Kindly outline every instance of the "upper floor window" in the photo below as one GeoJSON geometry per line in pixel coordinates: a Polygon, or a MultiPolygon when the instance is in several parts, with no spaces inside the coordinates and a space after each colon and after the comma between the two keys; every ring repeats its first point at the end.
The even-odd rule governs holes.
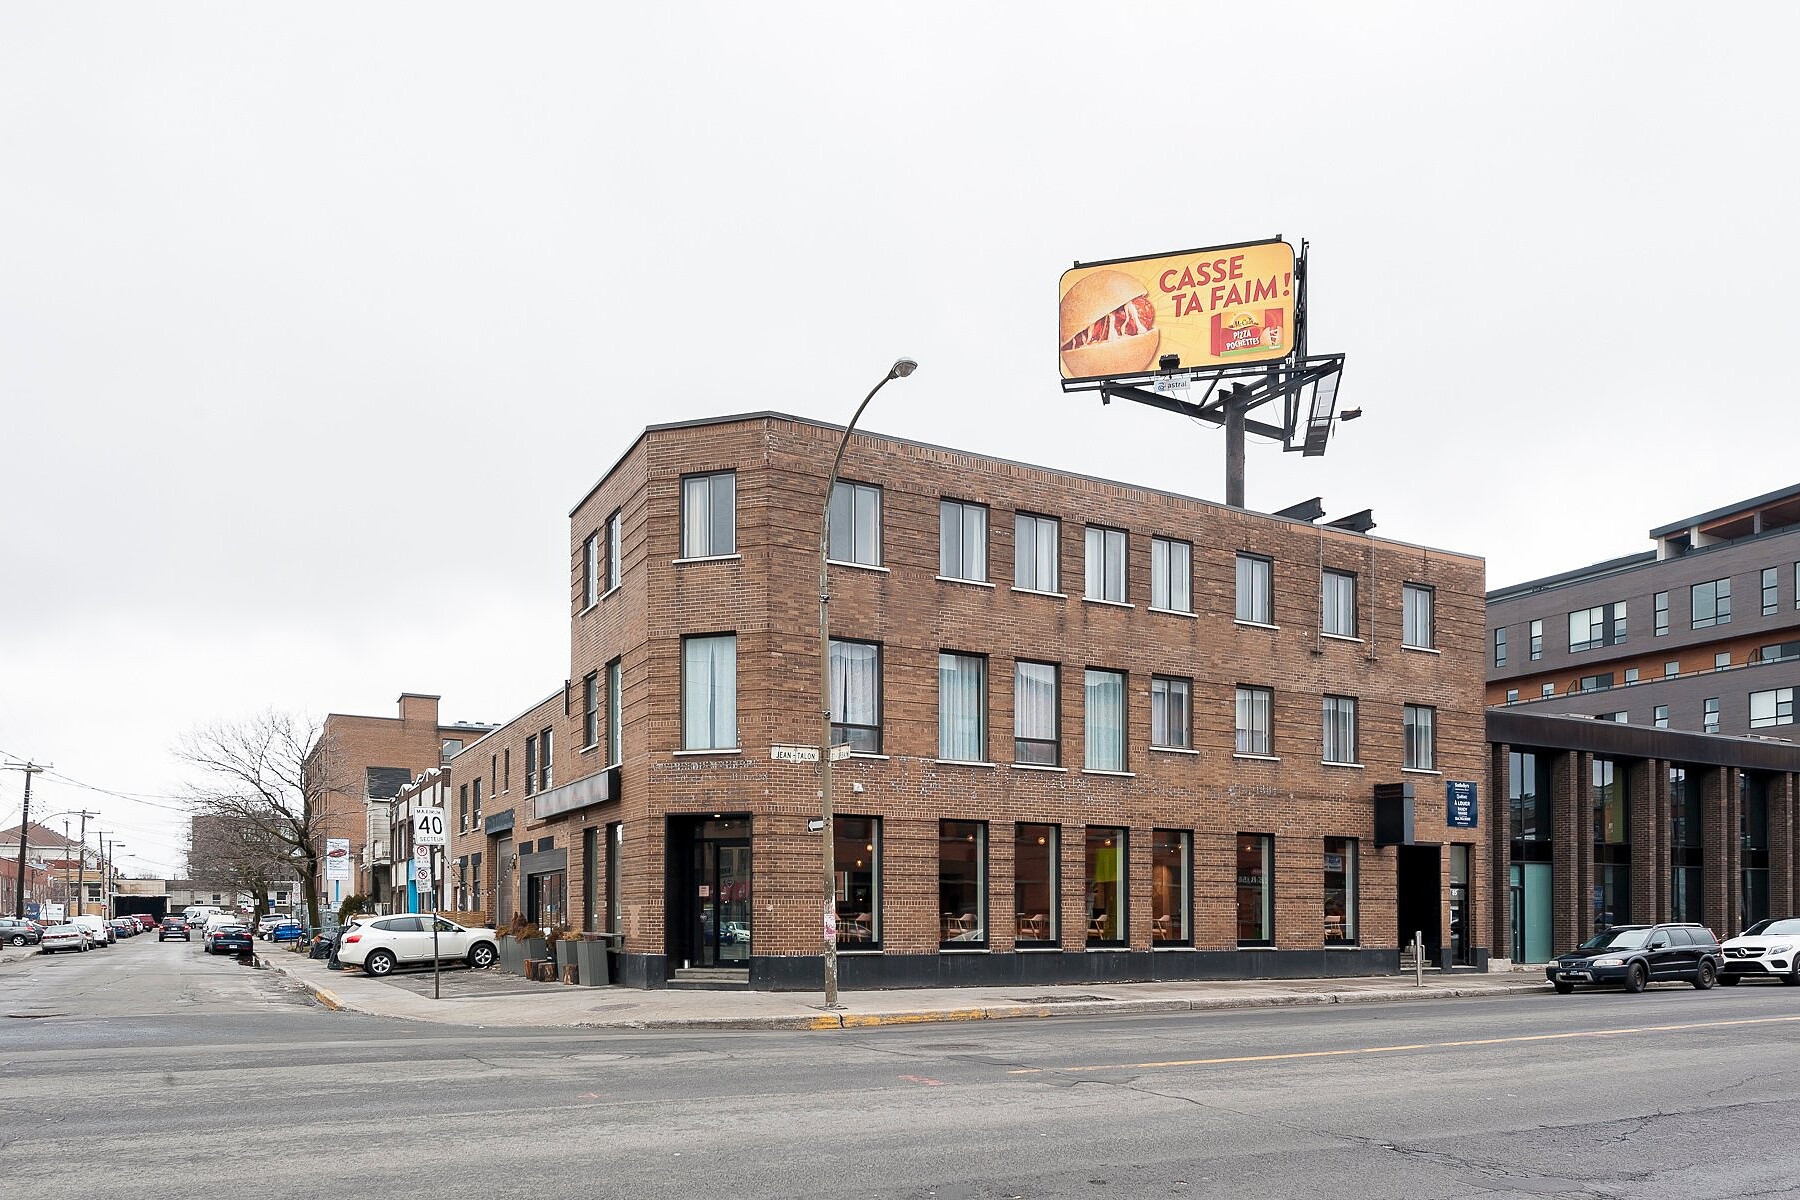
{"type": "Polygon", "coordinates": [[[1403,589],[1403,644],[1410,647],[1430,649],[1435,647],[1434,616],[1435,596],[1434,589],[1428,586],[1415,584],[1404,584],[1403,589]]]}
{"type": "Polygon", "coordinates": [[[988,582],[987,541],[988,510],[983,505],[942,499],[940,506],[940,575],[946,578],[977,582],[988,582]]]}
{"type": "Polygon", "coordinates": [[[1327,763],[1350,764],[1357,762],[1357,700],[1352,697],[1325,695],[1323,699],[1323,747],[1322,760],[1327,763]]]}
{"type": "Polygon", "coordinates": [[[1703,700],[1703,732],[1715,734],[1720,732],[1720,700],[1717,696],[1703,700]]]}
{"type": "Polygon", "coordinates": [[[683,748],[689,750],[721,750],[737,748],[736,704],[737,674],[735,634],[709,635],[683,638],[682,685],[683,748]]]}
{"type": "Polygon", "coordinates": [[[1015,519],[1015,566],[1014,587],[1024,590],[1054,593],[1059,591],[1059,537],[1060,523],[1054,518],[1018,513],[1015,519]]]}
{"type": "Polygon", "coordinates": [[[1015,665],[1015,741],[1014,762],[1023,764],[1059,766],[1059,667],[1055,664],[1020,660],[1015,665]]]}
{"type": "Polygon", "coordinates": [[[1435,770],[1435,709],[1427,706],[1405,705],[1404,710],[1404,768],[1430,770],[1435,770]]]}
{"type": "Polygon", "coordinates": [[[622,661],[614,658],[606,667],[607,691],[607,765],[619,765],[622,761],[622,661]]]}
{"type": "Polygon", "coordinates": [[[840,481],[834,485],[829,506],[828,557],[834,561],[870,566],[881,565],[881,489],[871,485],[840,481]]]}
{"type": "Polygon", "coordinates": [[[986,759],[986,657],[941,651],[939,663],[939,758],[948,761],[981,762],[986,759]]]}
{"type": "Polygon", "coordinates": [[[599,534],[595,533],[588,536],[583,542],[582,585],[582,609],[588,608],[596,602],[600,592],[599,572],[600,566],[599,534]]]}
{"type": "Polygon", "coordinates": [[[538,791],[548,790],[553,784],[553,762],[552,729],[546,728],[539,734],[538,791]]]}
{"type": "Polygon", "coordinates": [[[1653,706],[1653,723],[1655,728],[1669,728],[1670,708],[1666,703],[1653,706]]]}
{"type": "Polygon", "coordinates": [[[1087,599],[1124,603],[1126,596],[1126,538],[1125,531],[1089,525],[1086,530],[1085,595],[1087,599]]]}
{"type": "Polygon", "coordinates": [[[833,744],[849,744],[854,752],[881,754],[881,658],[879,646],[873,643],[833,640],[830,644],[830,678],[833,744]]]}
{"type": "Polygon", "coordinates": [[[1507,662],[1507,629],[1502,627],[1493,630],[1493,666],[1502,668],[1507,662]]]}
{"type": "Polygon", "coordinates": [[[683,558],[700,558],[731,555],[737,552],[735,534],[735,472],[727,471],[710,474],[685,476],[682,481],[682,535],[681,554],[683,558]]]}
{"type": "Polygon", "coordinates": [[[1269,625],[1274,623],[1272,601],[1272,560],[1260,556],[1240,553],[1236,556],[1236,620],[1249,623],[1269,625]]]}
{"type": "Polygon", "coordinates": [[[1150,744],[1154,747],[1169,749],[1191,749],[1191,683],[1188,679],[1153,676],[1151,688],[1151,712],[1152,724],[1150,744]]]}
{"type": "Polygon", "coordinates": [[[464,742],[460,739],[445,739],[441,745],[441,764],[449,764],[451,759],[462,750],[464,742]]]}
{"type": "Polygon", "coordinates": [[[1085,673],[1085,750],[1084,767],[1089,770],[1122,772],[1126,770],[1126,729],[1125,672],[1089,669],[1085,673]]]}
{"type": "Polygon", "coordinates": [[[1571,612],[1568,616],[1569,636],[1569,648],[1571,652],[1580,652],[1607,645],[1623,644],[1626,640],[1626,604],[1622,601],[1571,612]]]}
{"type": "Polygon", "coordinates": [[[603,582],[604,590],[609,592],[622,584],[622,513],[616,510],[607,518],[605,544],[606,566],[603,582]]]}
{"type": "Polygon", "coordinates": [[[1776,568],[1771,567],[1761,570],[1761,611],[1764,616],[1776,615],[1778,607],[1778,572],[1776,568]]]}
{"type": "Polygon", "coordinates": [[[1750,693],[1750,727],[1755,728],[1794,724],[1794,688],[1790,687],[1750,693]]]}
{"type": "Polygon", "coordinates": [[[1667,635],[1669,626],[1669,594],[1665,591],[1654,593],[1653,600],[1653,635],[1658,637],[1667,635]]]}
{"type": "Polygon", "coordinates": [[[1236,690],[1236,753],[1269,757],[1272,753],[1272,690],[1265,687],[1239,685],[1236,690]]]}
{"type": "Polygon", "coordinates": [[[1192,611],[1191,590],[1191,545],[1185,541],[1156,537],[1152,541],[1151,568],[1151,607],[1164,610],[1187,613],[1192,611]]]}
{"type": "Polygon", "coordinates": [[[474,826],[480,827],[482,820],[482,787],[483,781],[478,775],[472,782],[472,822],[474,826]]]}
{"type": "Polygon", "coordinates": [[[1731,616],[1731,579],[1726,578],[1693,585],[1691,589],[1691,608],[1692,628],[1697,629],[1730,623],[1731,616]]]}
{"type": "Polygon", "coordinates": [[[1322,574],[1321,624],[1323,633],[1347,637],[1357,637],[1356,574],[1332,570],[1325,570],[1322,574]]]}
{"type": "Polygon", "coordinates": [[[589,748],[597,745],[599,726],[599,697],[598,674],[590,672],[583,680],[583,748],[589,748]]]}
{"type": "Polygon", "coordinates": [[[1541,619],[1535,619],[1530,622],[1528,631],[1529,637],[1529,657],[1531,661],[1537,661],[1541,659],[1543,646],[1543,623],[1541,619]]]}

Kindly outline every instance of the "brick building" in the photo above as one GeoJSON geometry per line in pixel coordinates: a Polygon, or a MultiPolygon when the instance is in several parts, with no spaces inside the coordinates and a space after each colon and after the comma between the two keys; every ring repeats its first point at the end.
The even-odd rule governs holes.
{"type": "Polygon", "coordinates": [[[468,743],[488,732],[493,726],[465,722],[443,723],[439,720],[439,696],[404,692],[399,698],[396,718],[329,713],[307,759],[307,770],[326,782],[319,848],[321,907],[334,910],[352,892],[382,902],[393,891],[393,858],[389,835],[390,804],[415,777],[445,764],[468,743]],[[324,878],[324,839],[348,839],[354,870],[349,885],[324,878]]]}
{"type": "MultiPolygon", "coordinates": [[[[1440,961],[1486,962],[1476,898],[1489,894],[1484,836],[1447,824],[1446,786],[1484,778],[1482,564],[1480,559],[929,445],[858,433],[844,461],[833,526],[832,681],[834,736],[854,752],[837,766],[834,923],[844,986],[1366,973],[1395,966],[1402,931],[1422,930],[1440,961]],[[1377,844],[1371,795],[1376,785],[1412,784],[1412,845],[1377,844]]],[[[771,746],[818,743],[817,547],[821,497],[842,430],[776,413],[648,428],[570,513],[571,657],[567,682],[539,704],[464,748],[452,765],[458,906],[624,934],[624,983],[657,988],[703,968],[765,988],[818,987],[822,966],[818,766],[771,761],[771,746]]]]}
{"type": "Polygon", "coordinates": [[[1652,549],[1489,592],[1487,701],[1541,713],[1571,713],[1660,728],[1792,738],[1795,689],[1800,686],[1800,484],[1651,529],[1652,549]]]}

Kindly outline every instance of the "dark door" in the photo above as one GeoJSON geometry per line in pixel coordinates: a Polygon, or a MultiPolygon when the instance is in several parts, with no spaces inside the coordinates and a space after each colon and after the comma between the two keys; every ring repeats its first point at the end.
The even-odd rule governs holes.
{"type": "Polygon", "coordinates": [[[1440,867],[1440,846],[1397,846],[1396,897],[1398,945],[1403,948],[1410,945],[1416,933],[1422,935],[1427,962],[1442,963],[1442,897],[1440,867]]]}
{"type": "Polygon", "coordinates": [[[675,967],[747,967],[750,954],[752,929],[752,901],[751,846],[748,817],[736,816],[671,823],[671,855],[680,855],[671,865],[670,944],[675,967]]]}

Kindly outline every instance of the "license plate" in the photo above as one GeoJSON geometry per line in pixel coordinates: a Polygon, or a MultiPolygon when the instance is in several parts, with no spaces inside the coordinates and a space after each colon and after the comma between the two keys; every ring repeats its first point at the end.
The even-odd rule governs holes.
{"type": "Polygon", "coordinates": [[[1584,971],[1564,971],[1559,973],[1559,978],[1565,981],[1574,981],[1589,980],[1591,977],[1589,973],[1584,971]]]}

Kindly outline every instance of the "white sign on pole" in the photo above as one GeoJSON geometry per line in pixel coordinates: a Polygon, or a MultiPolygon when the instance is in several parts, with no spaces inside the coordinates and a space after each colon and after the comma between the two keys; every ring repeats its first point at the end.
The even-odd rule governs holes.
{"type": "Polygon", "coordinates": [[[413,816],[414,847],[447,846],[447,833],[442,808],[414,808],[413,816]]]}
{"type": "MultiPolygon", "coordinates": [[[[835,762],[843,761],[851,757],[852,747],[848,742],[843,744],[835,745],[830,748],[830,761],[835,762]]],[[[815,750],[814,761],[818,758],[815,750]]]]}
{"type": "Polygon", "coordinates": [[[328,838],[325,840],[326,876],[327,880],[348,880],[351,876],[350,849],[350,840],[343,838],[328,838]]]}
{"type": "Polygon", "coordinates": [[[771,745],[771,759],[774,761],[801,764],[819,762],[819,749],[815,746],[808,746],[784,744],[771,745]]]}

